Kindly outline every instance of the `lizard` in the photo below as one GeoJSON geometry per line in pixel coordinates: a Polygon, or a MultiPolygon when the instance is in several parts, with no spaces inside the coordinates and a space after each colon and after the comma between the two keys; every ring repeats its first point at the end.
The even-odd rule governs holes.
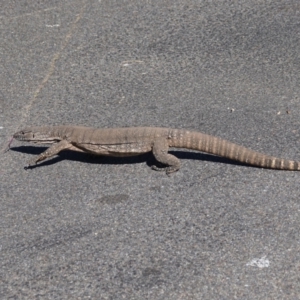
{"type": "Polygon", "coordinates": [[[63,126],[40,126],[28,127],[15,133],[12,137],[17,140],[42,144],[53,144],[45,151],[29,161],[27,168],[33,166],[39,162],[51,157],[66,149],[99,155],[120,157],[133,156],[149,152],[152,152],[156,160],[165,167],[151,166],[155,170],[165,170],[167,174],[178,171],[180,167],[180,160],[175,156],[167,152],[171,148],[184,148],[203,152],[230,159],[244,164],[263,168],[300,171],[300,162],[275,157],[263,154],[220,138],[195,131],[156,127],[134,127],[112,128],[103,128],[99,129],[90,127],[76,126],[68,125],[70,126],[61,125],[63,126]]]}

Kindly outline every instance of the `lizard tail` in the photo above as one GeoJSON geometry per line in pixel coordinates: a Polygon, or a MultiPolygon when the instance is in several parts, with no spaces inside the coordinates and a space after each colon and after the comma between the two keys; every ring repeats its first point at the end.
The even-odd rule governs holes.
{"type": "Polygon", "coordinates": [[[175,130],[171,132],[172,142],[170,146],[173,147],[190,149],[208,153],[233,160],[250,165],[264,168],[286,170],[300,170],[300,162],[270,156],[233,143],[223,139],[198,132],[194,132],[185,130],[175,130]]]}

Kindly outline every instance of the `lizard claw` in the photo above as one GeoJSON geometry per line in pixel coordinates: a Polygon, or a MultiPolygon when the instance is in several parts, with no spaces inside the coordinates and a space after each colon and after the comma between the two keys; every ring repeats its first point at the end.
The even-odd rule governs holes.
{"type": "Polygon", "coordinates": [[[24,170],[32,169],[36,166],[34,165],[30,165],[30,164],[26,166],[25,165],[24,170]]]}
{"type": "Polygon", "coordinates": [[[166,171],[166,167],[159,167],[155,165],[151,166],[151,169],[157,171],[166,171]]]}
{"type": "Polygon", "coordinates": [[[159,167],[155,165],[154,165],[150,167],[152,168],[152,169],[156,171],[165,171],[167,175],[171,176],[170,175],[170,174],[177,171],[177,169],[171,166],[163,167],[159,167]]]}
{"type": "Polygon", "coordinates": [[[25,170],[31,169],[35,167],[37,163],[36,159],[33,159],[29,161],[27,166],[24,167],[25,170]]]}

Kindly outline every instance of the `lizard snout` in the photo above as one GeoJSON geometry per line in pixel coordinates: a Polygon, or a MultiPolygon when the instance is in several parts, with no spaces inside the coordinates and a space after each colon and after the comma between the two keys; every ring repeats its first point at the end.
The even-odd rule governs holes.
{"type": "Polygon", "coordinates": [[[34,135],[30,132],[21,131],[17,132],[13,135],[13,139],[14,138],[20,141],[27,141],[32,139],[33,137],[34,139],[34,135]]]}

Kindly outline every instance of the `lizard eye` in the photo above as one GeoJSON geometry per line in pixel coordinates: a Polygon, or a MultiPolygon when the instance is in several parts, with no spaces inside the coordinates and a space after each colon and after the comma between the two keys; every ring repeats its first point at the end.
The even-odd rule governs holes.
{"type": "Polygon", "coordinates": [[[32,137],[34,138],[35,136],[33,133],[32,137]]]}

